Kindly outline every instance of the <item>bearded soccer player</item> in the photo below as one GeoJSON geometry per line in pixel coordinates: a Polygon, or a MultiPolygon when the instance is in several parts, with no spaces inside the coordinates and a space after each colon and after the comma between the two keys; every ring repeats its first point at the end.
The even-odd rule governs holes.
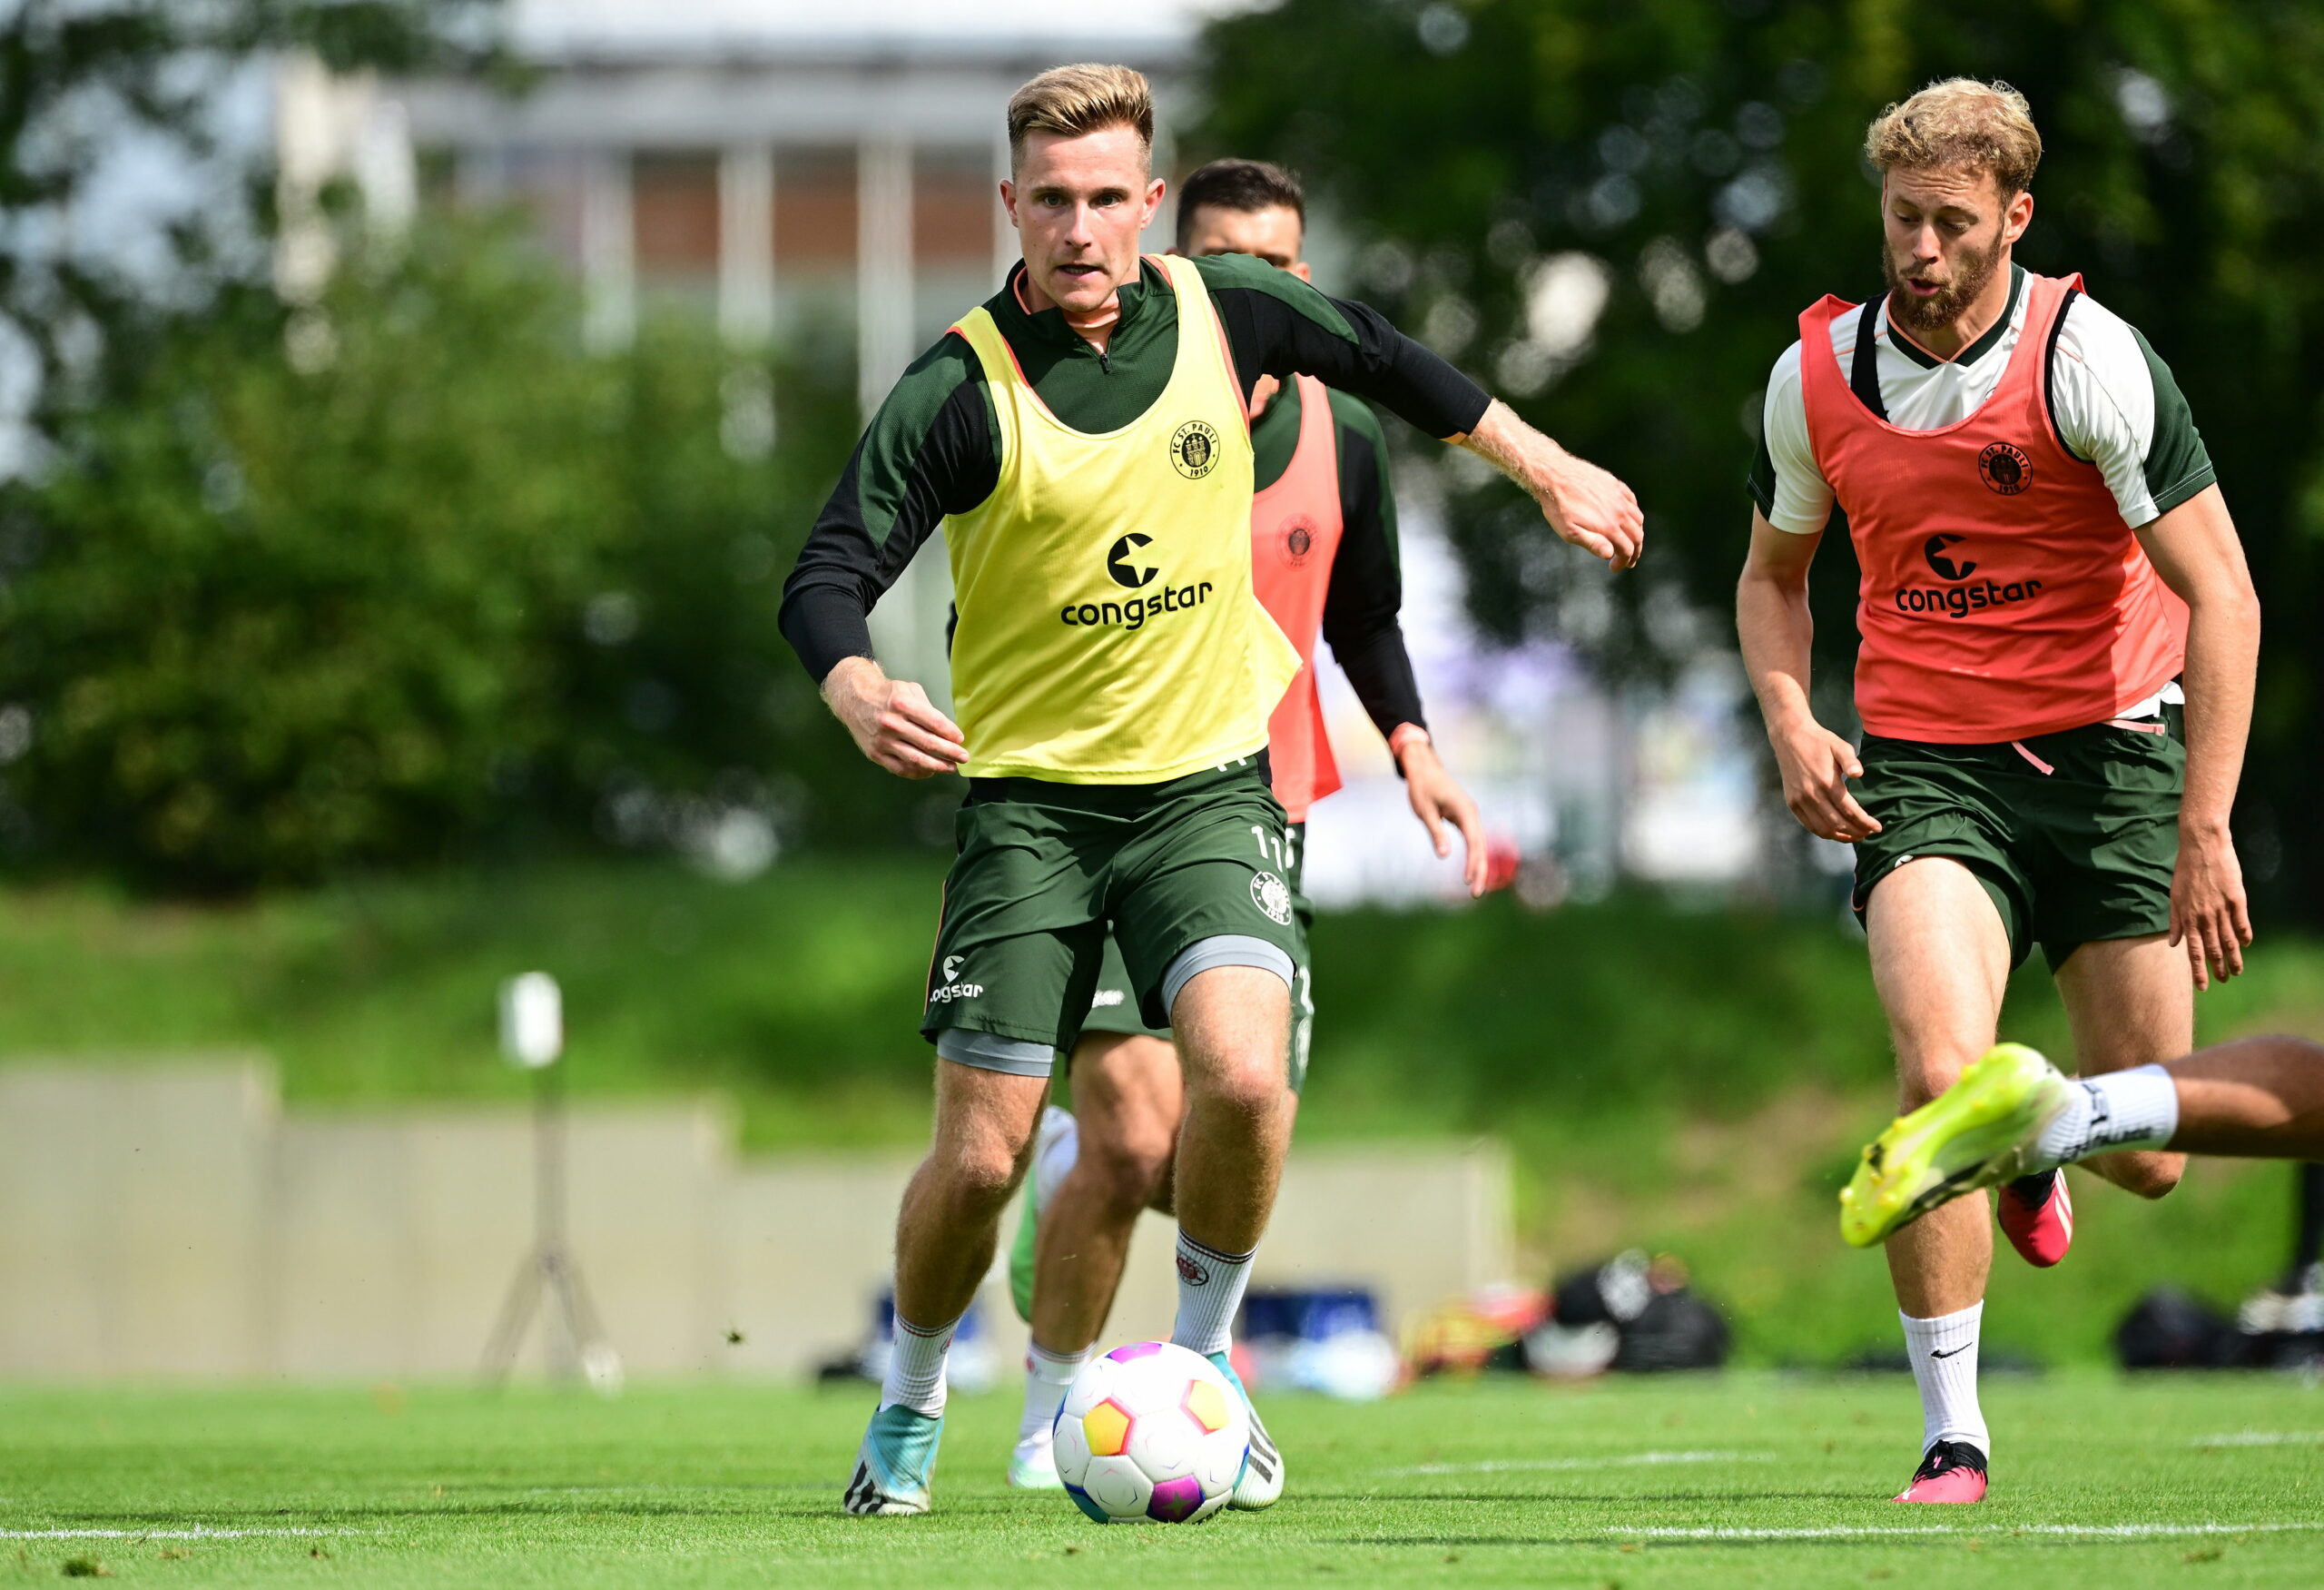
{"type": "MultiPolygon", "coordinates": [[[[1909,1110],[1938,1096],[1993,1044],[2008,972],[2038,943],[2064,1000],[2083,1072],[2130,1072],[2191,1047],[2193,991],[2240,972],[2250,927],[2228,822],[2246,740],[2258,642],[2259,611],[2233,527],[2183,398],[2145,339],[2066,280],[2030,275],[2011,256],[2032,220],[2040,140],[2022,96],[2005,86],[1958,79],[1932,85],[1873,122],[1866,150],[1880,178],[1886,294],[1861,306],[1827,298],[1807,311],[1768,388],[1750,551],[1738,592],[1739,637],[1792,811],[1812,833],[1856,846],[1855,890],[1909,1110]],[[1807,570],[1834,502],[1844,510],[1861,568],[1856,704],[1865,730],[1860,752],[1810,711],[1807,570]]],[[[1888,1238],[1887,1254],[1923,1406],[1922,1463],[1899,1501],[1973,1502],[1985,1495],[1991,1443],[1975,1392],[1979,1320],[1994,1243],[1981,1199],[1946,1207],[1888,1238]]],[[[2002,1188],[1999,1218],[2014,1248],[2037,1267],[2063,1258],[2073,1227],[2063,1179],[2040,1168],[2002,1188]]],[[[2143,1130],[2091,1169],[2148,1198],[2170,1191],[2184,1162],[2143,1130]]]]}
{"type": "Polygon", "coordinates": [[[1000,189],[1025,254],[1004,287],[912,364],[874,418],[787,583],[781,627],[867,757],[901,775],[967,775],[921,1028],[937,1047],[933,1143],[903,1198],[897,1236],[895,1350],[842,1505],[859,1515],[926,1512],[944,1408],[946,1350],[994,1251],[997,1227],[1029,1153],[1056,1051],[1070,1044],[1090,1006],[1110,922],[1144,1018],[1172,1026],[1185,1068],[1187,1107],[1174,1168],[1180,1299],[1173,1340],[1218,1362],[1280,1178],[1292,991],[1302,943],[1286,882],[1285,820],[1260,770],[1269,715],[1300,667],[1298,653],[1252,596],[1252,458],[1245,406],[1259,378],[1313,374],[1480,453],[1533,493],[1556,533],[1626,568],[1642,548],[1642,518],[1625,486],[1560,449],[1376,314],[1249,258],[1142,260],[1137,240],[1163,197],[1150,169],[1154,112],[1145,78],[1123,67],[1078,65],[1041,74],[1009,102],[1012,175],[1000,189]],[[865,616],[928,536],[943,529],[956,592],[952,723],[914,683],[888,679],[872,655],[865,616]]]}
{"type": "MultiPolygon", "coordinates": [[[[1268,752],[1274,792],[1287,816],[1284,874],[1304,930],[1313,915],[1300,886],[1309,807],[1341,786],[1317,695],[1313,658],[1319,630],[1397,760],[1413,811],[1445,855],[1450,825],[1466,844],[1465,880],[1473,894],[1482,888],[1487,857],[1478,810],[1433,754],[1398,617],[1402,594],[1385,439],[1369,407],[1304,374],[1285,384],[1262,377],[1252,395],[1256,482],[1250,542],[1256,596],[1300,652],[1301,669],[1270,718],[1268,752]]],[[[1044,1488],[1058,1484],[1049,1436],[1067,1387],[1093,1349],[1118,1289],[1133,1227],[1143,1208],[1170,1209],[1169,1174],[1184,1100],[1184,1082],[1168,1029],[1144,1021],[1119,949],[1109,936],[1092,1007],[1068,1055],[1074,1109],[1045,1111],[1011,1260],[1011,1289],[1031,1328],[1022,1420],[1008,1472],[1011,1485],[1044,1488]]],[[[1222,159],[1194,171],[1179,192],[1177,252],[1191,257],[1246,254],[1309,281],[1304,253],[1305,193],[1291,174],[1265,162],[1222,159]]],[[[1307,1067],[1314,1006],[1308,964],[1297,965],[1285,1113],[1294,1114],[1307,1067]]],[[[1257,1425],[1238,1498],[1271,1502],[1285,1483],[1281,1455],[1257,1425]]]]}

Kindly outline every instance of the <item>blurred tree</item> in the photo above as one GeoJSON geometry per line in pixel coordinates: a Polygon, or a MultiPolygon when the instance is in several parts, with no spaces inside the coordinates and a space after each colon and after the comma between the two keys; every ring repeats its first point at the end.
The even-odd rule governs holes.
{"type": "Polygon", "coordinates": [[[649,326],[631,353],[585,352],[568,279],[500,228],[438,217],[390,252],[351,253],[319,305],[292,312],[262,288],[237,288],[150,340],[150,357],[113,399],[58,415],[49,468],[1,488],[0,834],[22,862],[100,864],[172,888],[217,891],[363,865],[435,861],[599,834],[625,844],[679,845],[729,871],[763,864],[778,826],[826,838],[909,831],[916,793],[856,757],[777,634],[778,581],[853,435],[848,373],[820,379],[733,357],[702,328],[649,326]]]}
{"type": "MultiPolygon", "coordinates": [[[[1567,443],[1632,480],[1649,511],[1652,550],[1640,578],[1610,582],[1544,531],[1529,504],[1452,462],[1452,526],[1479,621],[1501,637],[1554,633],[1620,674],[1731,640],[1731,593],[1749,521],[1744,486],[1767,371],[1815,298],[1878,291],[1876,187],[1859,150],[1868,118],[1925,81],[1956,73],[2006,79],[2026,92],[2048,144],[2024,262],[2044,272],[2083,272],[2094,296],[2142,329],[2177,373],[2211,450],[2271,616],[2252,763],[2238,819],[2247,865],[2264,895],[2314,920],[2324,894],[2324,839],[2298,819],[2324,775],[2324,738],[2315,731],[2324,647],[2299,617],[2316,605],[2324,512],[2324,281],[2313,255],[2324,228],[2324,8],[2306,0],[1968,0],[1941,7],[1815,0],[1288,0],[1272,10],[1215,22],[1202,46],[1209,107],[1189,153],[1270,156],[1295,166],[1362,243],[1360,280],[1337,285],[1378,302],[1567,443]]],[[[1831,535],[1816,570],[1821,710],[1844,722],[1855,568],[1843,536],[1831,535]]]]}
{"type": "Polygon", "coordinates": [[[143,346],[121,346],[123,331],[200,307],[222,285],[263,273],[268,216],[250,164],[257,150],[233,147],[236,104],[264,99],[265,83],[250,75],[251,64],[287,52],[307,52],[336,72],[491,64],[501,0],[15,0],[0,18],[0,371],[5,371],[9,410],[42,430],[105,381],[108,364],[142,360],[143,346]],[[114,209],[136,211],[151,238],[91,229],[88,201],[125,162],[141,173],[131,205],[116,179],[105,197],[114,209]]]}

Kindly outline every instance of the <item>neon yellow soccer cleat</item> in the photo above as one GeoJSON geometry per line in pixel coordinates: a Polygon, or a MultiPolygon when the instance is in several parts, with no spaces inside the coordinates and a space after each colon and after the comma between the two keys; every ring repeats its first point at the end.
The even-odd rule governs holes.
{"type": "Polygon", "coordinates": [[[1893,1122],[1866,1151],[1849,1185],[1839,1193],[1841,1234],[1849,1244],[1865,1249],[1955,1197],[2022,1176],[2036,1169],[2032,1154],[2043,1130],[2068,1105],[2070,1082],[2037,1052],[2021,1044],[2001,1043],[1967,1067],[1955,1085],[1931,1102],[1893,1122]]]}

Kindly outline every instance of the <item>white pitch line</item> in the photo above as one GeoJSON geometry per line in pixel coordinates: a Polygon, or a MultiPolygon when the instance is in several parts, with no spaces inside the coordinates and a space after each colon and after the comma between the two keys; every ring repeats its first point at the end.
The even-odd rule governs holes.
{"type": "Polygon", "coordinates": [[[1385,1476],[1434,1476],[1512,1472],[1571,1471],[1672,1464],[1764,1461],[1772,1458],[1772,1453],[1698,1450],[1694,1451],[1658,1451],[1603,1457],[1581,1457],[1529,1460],[1492,1460],[1464,1464],[1433,1464],[1376,1470],[1375,1475],[1385,1476]]]}
{"type": "Polygon", "coordinates": [[[1849,1538],[1954,1536],[1987,1538],[2015,1534],[2085,1538],[2137,1538],[2324,1531],[2324,1520],[2243,1524],[2140,1524],[2105,1525],[2036,1524],[1984,1527],[1908,1526],[1817,1526],[1792,1528],[1645,1526],[1600,1530],[1601,1537],[1610,1539],[1718,1540],[1800,1540],[1849,1538]]]}
{"type": "Polygon", "coordinates": [[[0,1539],[25,1540],[103,1539],[214,1540],[267,1537],[345,1536],[364,1532],[351,1530],[293,1527],[237,1529],[198,1526],[182,1529],[160,1529],[86,1528],[16,1530],[0,1529],[0,1539]]]}
{"type": "Polygon", "coordinates": [[[2201,1437],[2189,1444],[2199,1448],[2259,1447],[2324,1444],[2324,1431],[2280,1431],[2246,1430],[2201,1437]]]}

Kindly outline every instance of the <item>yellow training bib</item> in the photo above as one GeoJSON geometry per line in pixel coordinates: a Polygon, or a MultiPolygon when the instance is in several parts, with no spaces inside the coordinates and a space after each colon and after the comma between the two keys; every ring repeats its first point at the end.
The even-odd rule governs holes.
{"type": "Polygon", "coordinates": [[[980,306],[954,326],[979,355],[998,422],[1000,453],[998,487],[981,506],[944,522],[958,610],[950,676],[972,776],[1027,776],[1079,785],[1157,783],[1255,753],[1266,744],[1268,717],[1300,666],[1296,651],[1253,595],[1250,533],[1254,457],[1222,327],[1191,262],[1161,257],[1179,312],[1177,358],[1165,390],[1140,418],[1119,430],[1093,436],[1064,426],[1036,394],[990,315],[980,306]]]}

